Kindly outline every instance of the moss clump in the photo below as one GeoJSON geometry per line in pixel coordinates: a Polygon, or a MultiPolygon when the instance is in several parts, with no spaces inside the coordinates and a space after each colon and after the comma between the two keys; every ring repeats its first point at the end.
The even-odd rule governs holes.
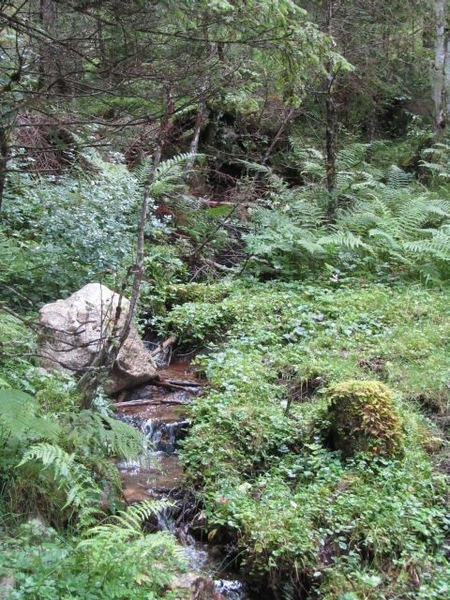
{"type": "Polygon", "coordinates": [[[373,457],[377,456],[394,457],[402,453],[403,441],[402,422],[394,403],[392,391],[385,385],[377,381],[368,381],[348,380],[330,387],[327,394],[328,400],[326,418],[329,423],[327,434],[327,441],[332,449],[341,451],[344,456],[348,457],[357,452],[363,452],[373,457]]]}

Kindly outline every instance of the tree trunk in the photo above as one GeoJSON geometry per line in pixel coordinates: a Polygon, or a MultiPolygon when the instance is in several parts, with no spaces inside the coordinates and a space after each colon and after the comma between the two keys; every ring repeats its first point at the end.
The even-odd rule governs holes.
{"type": "MultiPolygon", "coordinates": [[[[38,68],[39,72],[38,89],[47,90],[51,87],[54,77],[54,50],[51,43],[46,38],[40,40],[39,47],[38,68]]],[[[39,5],[39,20],[42,30],[46,32],[52,26],[54,18],[54,9],[52,0],[40,0],[39,5]]]]}
{"type": "Polygon", "coordinates": [[[205,43],[207,47],[207,54],[204,75],[201,84],[199,94],[199,100],[192,140],[191,141],[189,152],[192,155],[186,162],[184,171],[189,178],[189,173],[192,169],[195,161],[195,156],[198,152],[198,148],[201,130],[206,114],[206,105],[207,95],[211,84],[210,81],[210,71],[214,57],[217,53],[217,42],[209,42],[207,26],[205,23],[204,27],[205,43]]]}
{"type": "Polygon", "coordinates": [[[7,165],[9,156],[8,139],[8,135],[6,127],[0,127],[0,212],[2,208],[3,195],[6,182],[7,172],[7,165]]]}
{"type": "Polygon", "coordinates": [[[150,197],[150,186],[155,176],[156,171],[160,164],[163,150],[167,136],[170,115],[173,109],[170,99],[170,92],[168,92],[167,110],[161,121],[157,145],[151,170],[145,183],[138,225],[136,261],[128,270],[128,274],[133,274],[133,280],[129,311],[125,323],[119,336],[116,328],[120,312],[120,305],[126,285],[126,281],[123,285],[118,307],[116,311],[117,317],[111,332],[102,342],[102,346],[89,369],[78,381],[77,388],[82,395],[82,408],[87,409],[91,408],[97,391],[111,373],[120,350],[128,337],[132,323],[136,315],[144,269],[143,265],[144,259],[145,227],[150,197]]]}
{"type": "Polygon", "coordinates": [[[436,24],[435,53],[432,85],[433,89],[434,113],[434,133],[437,140],[441,139],[446,125],[447,112],[447,104],[446,100],[448,83],[446,80],[448,76],[448,62],[446,32],[445,0],[435,0],[435,14],[436,24]]]}
{"type": "MultiPolygon", "coordinates": [[[[327,216],[330,222],[334,221],[336,217],[337,204],[336,189],[336,151],[337,129],[337,118],[336,105],[334,95],[334,85],[336,77],[335,64],[332,58],[328,61],[327,70],[326,107],[326,186],[329,197],[328,201],[327,216]]],[[[327,20],[326,25],[327,31],[331,39],[333,34],[333,23],[336,0],[328,0],[327,7],[327,20]]]]}
{"type": "Polygon", "coordinates": [[[130,300],[130,307],[120,336],[117,332],[118,319],[120,314],[121,294],[116,312],[117,316],[111,332],[102,342],[102,346],[89,369],[78,381],[77,388],[82,394],[82,400],[81,405],[83,409],[91,409],[97,391],[111,373],[121,348],[128,337],[132,323],[136,315],[143,273],[144,249],[144,233],[149,197],[149,187],[147,183],[144,190],[138,226],[136,262],[128,271],[133,274],[132,294],[130,300]]]}

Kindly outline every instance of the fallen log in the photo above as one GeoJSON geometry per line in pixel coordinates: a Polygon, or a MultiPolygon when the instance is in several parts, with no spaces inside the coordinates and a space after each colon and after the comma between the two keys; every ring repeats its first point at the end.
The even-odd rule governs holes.
{"type": "Polygon", "coordinates": [[[175,399],[169,396],[163,399],[158,399],[156,400],[151,398],[138,400],[134,400],[114,403],[114,408],[119,408],[150,405],[151,404],[157,406],[164,404],[168,404],[179,405],[188,404],[190,400],[182,400],[181,398],[175,399]]]}

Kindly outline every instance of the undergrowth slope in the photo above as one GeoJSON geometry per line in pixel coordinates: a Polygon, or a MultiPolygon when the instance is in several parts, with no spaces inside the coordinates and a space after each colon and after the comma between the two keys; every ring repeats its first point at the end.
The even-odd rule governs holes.
{"type": "MultiPolygon", "coordinates": [[[[257,581],[270,583],[277,597],[381,600],[387,598],[443,598],[443,590],[450,590],[450,570],[447,560],[448,526],[445,473],[438,468],[448,462],[448,445],[437,424],[448,411],[450,367],[448,348],[450,318],[446,292],[409,285],[394,287],[355,280],[341,285],[332,280],[324,284],[237,282],[222,299],[189,301],[186,286],[182,287],[185,301],[173,308],[164,321],[165,332],[175,333],[182,342],[203,350],[197,361],[209,380],[210,393],[196,400],[192,413],[193,427],[181,453],[191,482],[202,500],[206,532],[210,540],[227,540],[242,569],[257,581]],[[403,450],[390,457],[373,450],[346,455],[332,447],[327,441],[329,391],[334,384],[347,381],[380,381],[391,390],[403,450]]],[[[195,285],[189,286],[192,298],[198,297],[195,285]]]]}

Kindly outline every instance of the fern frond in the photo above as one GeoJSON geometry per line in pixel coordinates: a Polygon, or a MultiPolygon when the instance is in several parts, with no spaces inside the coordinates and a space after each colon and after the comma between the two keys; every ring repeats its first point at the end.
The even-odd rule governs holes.
{"type": "Polygon", "coordinates": [[[340,230],[345,231],[349,231],[356,235],[363,236],[372,228],[379,226],[384,220],[373,211],[373,207],[369,207],[358,202],[352,209],[340,212],[337,219],[336,227],[340,230]]]}
{"type": "Polygon", "coordinates": [[[439,177],[443,179],[450,179],[450,173],[448,169],[447,165],[422,160],[418,163],[421,167],[427,169],[432,172],[439,177]]]}
{"type": "Polygon", "coordinates": [[[412,175],[406,172],[395,165],[391,165],[387,171],[386,175],[387,179],[387,183],[386,185],[396,190],[399,189],[408,187],[411,183],[413,179],[412,175]]]}
{"type": "Polygon", "coordinates": [[[317,203],[313,202],[309,199],[302,199],[296,200],[295,195],[290,209],[290,213],[296,224],[308,230],[317,230],[324,224],[327,218],[325,205],[322,206],[317,203]]]}
{"type": "Polygon", "coordinates": [[[62,418],[62,422],[68,430],[66,436],[66,444],[74,449],[86,448],[92,456],[99,457],[111,456],[126,459],[136,458],[142,450],[143,444],[143,435],[135,428],[120,420],[89,410],[83,410],[76,414],[71,413],[62,418]]]}
{"type": "Polygon", "coordinates": [[[66,503],[63,509],[71,506],[80,510],[89,509],[94,502],[100,503],[101,491],[86,467],[76,461],[75,453],[69,454],[58,445],[41,442],[30,447],[25,453],[17,467],[18,468],[36,461],[42,463],[44,469],[51,473],[59,488],[66,493],[66,503]]]}
{"type": "Polygon", "coordinates": [[[312,161],[305,161],[302,165],[300,170],[300,174],[305,177],[312,177],[315,179],[320,179],[324,178],[325,174],[325,170],[323,165],[312,161]]]}
{"type": "Polygon", "coordinates": [[[322,179],[325,175],[325,171],[324,154],[315,148],[310,147],[304,148],[305,147],[298,148],[296,140],[294,138],[290,138],[293,152],[300,164],[300,172],[305,178],[322,179]]]}
{"type": "Polygon", "coordinates": [[[304,236],[296,239],[295,243],[296,247],[306,250],[311,256],[315,256],[323,254],[324,252],[323,244],[320,243],[320,240],[315,241],[307,239],[308,232],[305,231],[304,236]]]}
{"type": "Polygon", "coordinates": [[[350,145],[349,145],[339,151],[337,155],[337,162],[340,169],[348,170],[353,169],[363,163],[367,152],[370,147],[370,144],[364,143],[355,143],[350,145]]]}
{"type": "Polygon", "coordinates": [[[450,236],[448,232],[444,230],[429,230],[421,230],[432,235],[429,239],[416,240],[408,242],[404,244],[406,250],[420,256],[426,255],[426,256],[447,262],[450,261],[450,236]]]}
{"type": "Polygon", "coordinates": [[[143,536],[142,525],[152,517],[157,516],[163,511],[173,507],[173,503],[167,500],[150,500],[136,505],[129,506],[126,510],[122,510],[111,517],[110,521],[92,528],[88,532],[89,538],[80,542],[80,547],[89,545],[91,536],[109,536],[111,532],[120,530],[121,536],[126,539],[130,539],[143,536]]]}
{"type": "MultiPolygon", "coordinates": [[[[306,161],[309,160],[313,160],[317,162],[323,161],[324,157],[322,152],[316,148],[312,147],[303,147],[300,149],[296,149],[294,148],[296,156],[306,161]]],[[[294,138],[290,138],[291,144],[294,138]]]]}
{"type": "Polygon", "coordinates": [[[317,243],[323,246],[328,245],[332,245],[350,250],[353,250],[358,248],[362,248],[370,252],[372,251],[371,246],[366,243],[362,240],[360,236],[355,235],[349,231],[336,231],[336,232],[322,237],[317,240],[317,243]]]}
{"type": "MultiPolygon", "coordinates": [[[[359,181],[352,181],[351,188],[353,192],[369,192],[373,189],[379,188],[382,184],[370,173],[362,172],[364,173],[359,173],[359,181]]],[[[338,174],[337,182],[341,181],[338,174]]]]}
{"type": "Polygon", "coordinates": [[[51,441],[57,441],[61,434],[61,429],[58,424],[47,419],[36,415],[39,408],[37,401],[31,396],[19,390],[9,389],[0,389],[0,421],[5,437],[12,436],[23,442],[41,439],[51,441]]]}
{"type": "Polygon", "coordinates": [[[188,161],[193,161],[201,156],[199,154],[185,153],[180,154],[164,161],[154,170],[153,164],[150,160],[146,160],[135,169],[135,176],[140,184],[148,184],[151,198],[157,198],[166,193],[173,191],[173,186],[180,185],[181,181],[182,171],[181,167],[185,165],[188,161]]]}
{"type": "Polygon", "coordinates": [[[450,153],[450,147],[448,144],[440,142],[436,142],[432,147],[424,149],[421,153],[426,156],[431,155],[442,156],[447,157],[450,153]]]}
{"type": "Polygon", "coordinates": [[[32,333],[29,328],[24,325],[25,324],[12,315],[2,310],[1,305],[0,306],[0,338],[1,342],[0,347],[0,359],[3,356],[10,356],[17,354],[25,353],[26,349],[31,349],[34,339],[32,333]]]}
{"type": "Polygon", "coordinates": [[[250,161],[248,161],[241,159],[235,159],[235,162],[239,163],[246,167],[248,171],[252,171],[258,173],[265,174],[269,174],[272,172],[270,168],[264,165],[250,161]]]}
{"type": "Polygon", "coordinates": [[[12,240],[8,238],[2,229],[0,227],[0,282],[6,280],[8,274],[13,272],[13,263],[16,253],[12,240]]]}
{"type": "Polygon", "coordinates": [[[371,229],[368,233],[369,237],[374,238],[379,242],[380,241],[384,242],[387,247],[392,250],[397,251],[401,251],[402,246],[398,243],[394,237],[387,231],[379,229],[371,229]]]}
{"type": "Polygon", "coordinates": [[[174,175],[178,176],[179,172],[179,168],[186,164],[186,162],[191,161],[199,157],[200,155],[193,153],[181,153],[177,155],[160,163],[160,164],[155,171],[154,176],[154,180],[162,181],[166,181],[171,179],[174,175]]]}
{"type": "Polygon", "coordinates": [[[439,180],[448,180],[450,177],[449,161],[450,157],[450,145],[443,143],[438,143],[429,148],[423,150],[422,155],[427,158],[422,160],[419,163],[422,168],[427,170],[439,180]]]}
{"type": "Polygon", "coordinates": [[[426,209],[429,214],[448,219],[450,219],[450,201],[442,199],[437,199],[427,204],[426,209]]]}
{"type": "Polygon", "coordinates": [[[91,578],[99,578],[106,593],[105,597],[112,597],[114,585],[108,590],[109,581],[125,580],[140,586],[141,591],[147,590],[148,598],[162,598],[175,572],[185,569],[185,559],[182,547],[176,544],[174,536],[167,532],[145,533],[143,525],[152,515],[159,514],[169,506],[164,501],[151,501],[128,507],[126,511],[121,511],[107,522],[90,528],[86,532],[86,537],[77,543],[76,552],[82,564],[86,564],[91,578]]]}

